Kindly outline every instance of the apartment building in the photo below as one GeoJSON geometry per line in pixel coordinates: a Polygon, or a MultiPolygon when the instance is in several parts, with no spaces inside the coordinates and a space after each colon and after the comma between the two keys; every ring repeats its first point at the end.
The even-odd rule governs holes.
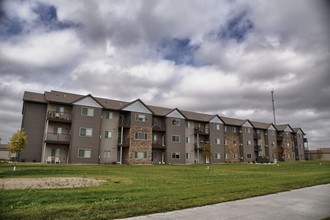
{"type": "Polygon", "coordinates": [[[23,97],[22,126],[26,131],[29,144],[20,155],[20,161],[49,163],[98,164],[118,163],[131,164],[182,164],[205,163],[254,162],[260,157],[267,157],[272,163],[275,159],[287,161],[304,159],[303,152],[299,147],[304,145],[304,132],[300,128],[292,129],[290,125],[276,126],[270,123],[255,122],[207,114],[147,105],[140,99],[129,102],[101,98],[90,95],[81,95],[56,91],[47,91],[43,93],[25,92],[23,97]]]}

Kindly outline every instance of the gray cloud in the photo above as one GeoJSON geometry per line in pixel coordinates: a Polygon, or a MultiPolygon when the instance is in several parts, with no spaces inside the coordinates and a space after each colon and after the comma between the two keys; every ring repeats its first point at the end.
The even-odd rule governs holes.
{"type": "Polygon", "coordinates": [[[311,147],[329,146],[330,101],[330,52],[330,31],[328,27],[329,15],[329,4],[325,1],[292,1],[288,2],[268,1],[198,1],[106,1],[60,1],[42,0],[25,2],[17,1],[4,1],[3,8],[6,16],[5,31],[0,33],[0,95],[1,101],[0,114],[0,136],[6,141],[20,125],[22,101],[22,95],[25,90],[41,92],[54,89],[129,101],[140,98],[149,104],[242,118],[267,122],[272,122],[270,90],[275,88],[275,100],[278,122],[288,122],[294,127],[301,127],[308,135],[311,147]]]}

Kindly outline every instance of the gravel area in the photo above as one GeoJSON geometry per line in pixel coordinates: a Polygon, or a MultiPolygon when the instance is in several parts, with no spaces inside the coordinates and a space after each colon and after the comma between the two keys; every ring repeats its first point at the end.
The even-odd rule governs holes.
{"type": "Polygon", "coordinates": [[[52,177],[48,178],[12,178],[0,179],[0,188],[3,189],[40,189],[63,188],[71,188],[82,187],[97,186],[106,181],[104,180],[99,180],[91,178],[69,177],[52,177]]]}

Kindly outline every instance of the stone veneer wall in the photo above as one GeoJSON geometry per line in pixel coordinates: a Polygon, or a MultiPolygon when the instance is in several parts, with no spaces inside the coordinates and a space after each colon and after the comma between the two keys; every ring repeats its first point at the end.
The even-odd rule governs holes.
{"type": "Polygon", "coordinates": [[[142,127],[134,126],[136,127],[131,127],[130,132],[130,145],[128,155],[128,163],[131,164],[151,164],[152,150],[152,128],[150,127],[142,127]],[[136,140],[135,137],[135,133],[137,132],[144,132],[148,134],[148,139],[146,140],[136,140]],[[147,158],[140,159],[136,159],[135,156],[135,152],[137,152],[138,151],[143,152],[147,152],[147,158]]]}
{"type": "Polygon", "coordinates": [[[225,145],[225,152],[227,155],[227,159],[225,159],[225,162],[240,162],[240,147],[239,149],[240,144],[239,137],[237,134],[233,134],[231,135],[225,134],[224,137],[227,141],[227,145],[225,145]],[[236,147],[233,143],[234,140],[236,140],[236,147]],[[233,154],[236,153],[236,158],[233,157],[233,154]]]}
{"type": "Polygon", "coordinates": [[[283,158],[285,162],[294,161],[295,161],[295,155],[292,145],[293,147],[292,143],[293,144],[291,140],[285,139],[284,139],[282,143],[283,153],[283,157],[285,158],[283,158]],[[286,145],[289,144],[289,146],[286,145]]]}

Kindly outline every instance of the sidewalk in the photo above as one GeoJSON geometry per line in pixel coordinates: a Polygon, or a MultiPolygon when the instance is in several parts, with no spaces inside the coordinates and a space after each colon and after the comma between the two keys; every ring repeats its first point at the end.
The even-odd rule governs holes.
{"type": "Polygon", "coordinates": [[[268,220],[275,219],[280,220],[284,219],[297,220],[319,220],[330,216],[330,184],[326,184],[285,192],[252,198],[241,200],[194,208],[164,213],[155,214],[144,216],[129,218],[125,220],[162,220],[166,219],[201,220],[212,220],[216,219],[223,220],[241,219],[248,220],[268,220]]]}

